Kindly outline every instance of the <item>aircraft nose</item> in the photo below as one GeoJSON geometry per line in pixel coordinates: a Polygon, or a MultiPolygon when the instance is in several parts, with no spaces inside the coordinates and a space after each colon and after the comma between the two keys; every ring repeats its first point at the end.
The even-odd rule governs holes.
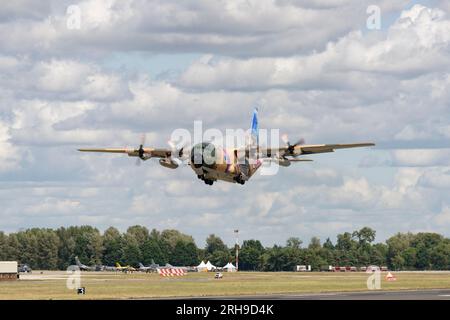
{"type": "Polygon", "coordinates": [[[213,144],[209,143],[202,143],[196,145],[192,148],[191,157],[191,161],[194,166],[194,167],[199,168],[205,166],[207,167],[211,167],[215,165],[216,161],[215,157],[216,157],[215,147],[213,144]]]}
{"type": "Polygon", "coordinates": [[[191,163],[195,166],[193,167],[198,168],[202,167],[203,163],[203,149],[201,144],[198,144],[192,148],[191,155],[191,163]]]}

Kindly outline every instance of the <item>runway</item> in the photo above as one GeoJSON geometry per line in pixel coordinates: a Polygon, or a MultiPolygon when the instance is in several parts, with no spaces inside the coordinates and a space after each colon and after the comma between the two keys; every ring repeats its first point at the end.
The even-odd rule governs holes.
{"type": "Polygon", "coordinates": [[[434,289],[432,290],[415,290],[393,291],[375,291],[353,292],[344,292],[315,294],[284,294],[237,296],[230,296],[195,298],[193,299],[208,300],[212,299],[214,300],[218,299],[223,300],[450,300],[450,289],[434,289]]]}
{"type": "MultiPolygon", "coordinates": [[[[124,299],[145,300],[149,299],[168,300],[214,299],[229,300],[331,300],[450,300],[450,272],[444,272],[396,273],[397,281],[393,282],[383,282],[383,290],[371,291],[365,290],[361,284],[366,282],[368,276],[364,273],[332,274],[328,273],[301,274],[293,273],[269,273],[257,272],[225,274],[223,280],[215,280],[213,274],[201,273],[189,273],[186,277],[176,278],[167,278],[152,274],[141,273],[127,274],[120,272],[81,272],[80,279],[83,287],[87,288],[86,298],[93,299],[124,299]],[[261,286],[262,282],[267,287],[263,290],[261,286]],[[346,288],[347,292],[339,291],[346,288]]],[[[64,271],[42,271],[38,270],[30,274],[20,274],[20,280],[8,284],[9,288],[0,292],[0,299],[74,299],[74,291],[67,289],[67,281],[72,275],[64,271]]]]}

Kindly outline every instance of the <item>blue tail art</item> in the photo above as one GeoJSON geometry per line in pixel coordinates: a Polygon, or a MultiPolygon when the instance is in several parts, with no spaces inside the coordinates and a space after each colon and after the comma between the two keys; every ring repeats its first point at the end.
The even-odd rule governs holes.
{"type": "Polygon", "coordinates": [[[259,133],[258,114],[258,109],[256,106],[253,113],[251,132],[252,143],[256,142],[256,145],[259,145],[259,133]]]}

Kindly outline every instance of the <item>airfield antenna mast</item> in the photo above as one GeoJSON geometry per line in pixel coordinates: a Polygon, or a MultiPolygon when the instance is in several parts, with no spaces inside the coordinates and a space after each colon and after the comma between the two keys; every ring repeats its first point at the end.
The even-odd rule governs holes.
{"type": "Polygon", "coordinates": [[[235,230],[234,231],[234,232],[236,236],[236,242],[235,246],[236,250],[236,271],[240,270],[239,269],[239,238],[238,234],[239,230],[237,229],[235,230]]]}

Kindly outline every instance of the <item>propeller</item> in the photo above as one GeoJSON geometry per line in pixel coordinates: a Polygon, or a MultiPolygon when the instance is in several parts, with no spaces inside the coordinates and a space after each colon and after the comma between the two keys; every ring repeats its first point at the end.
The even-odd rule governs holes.
{"type": "Polygon", "coordinates": [[[171,158],[175,163],[180,164],[184,162],[185,160],[189,159],[189,152],[186,152],[186,149],[189,150],[189,145],[185,144],[179,149],[178,149],[176,144],[172,140],[168,140],[168,144],[171,148],[171,158]]]}
{"type": "Polygon", "coordinates": [[[138,156],[136,159],[136,165],[139,166],[141,165],[141,162],[147,160],[147,159],[145,156],[145,152],[144,148],[146,137],[145,133],[144,132],[141,136],[141,140],[140,144],[139,149],[137,149],[138,156]]]}
{"type": "Polygon", "coordinates": [[[302,138],[295,143],[294,144],[290,144],[289,139],[287,134],[283,134],[285,135],[282,135],[282,140],[287,146],[287,155],[295,156],[294,155],[295,147],[305,144],[305,140],[302,138]]]}

